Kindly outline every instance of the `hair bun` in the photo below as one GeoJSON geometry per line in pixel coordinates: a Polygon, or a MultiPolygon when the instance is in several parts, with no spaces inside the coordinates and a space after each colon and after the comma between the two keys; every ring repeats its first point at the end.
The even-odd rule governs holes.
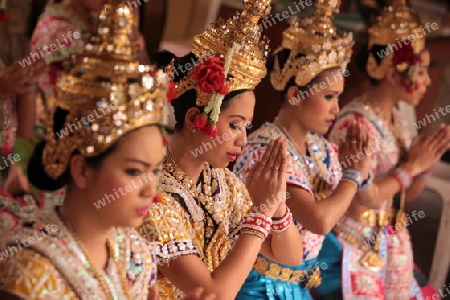
{"type": "Polygon", "coordinates": [[[42,156],[45,145],[45,141],[41,141],[36,145],[32,155],[31,156],[27,166],[28,179],[30,183],[38,189],[51,192],[58,190],[65,186],[67,183],[66,179],[67,169],[65,173],[55,180],[49,177],[44,170],[42,160],[42,156]]]}
{"type": "Polygon", "coordinates": [[[169,51],[165,50],[164,50],[154,54],[151,58],[151,62],[157,66],[157,68],[162,69],[163,69],[169,65],[171,63],[172,59],[176,59],[177,57],[175,54],[169,51]]]}

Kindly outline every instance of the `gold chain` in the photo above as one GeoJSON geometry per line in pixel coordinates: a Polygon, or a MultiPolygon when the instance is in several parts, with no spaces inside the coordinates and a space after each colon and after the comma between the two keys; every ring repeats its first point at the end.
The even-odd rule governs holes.
{"type": "MultiPolygon", "coordinates": [[[[180,182],[189,190],[192,195],[199,203],[200,207],[204,207],[206,216],[205,221],[205,238],[208,239],[212,238],[215,226],[214,223],[214,202],[212,198],[213,194],[219,186],[218,180],[213,175],[210,167],[206,161],[202,172],[203,176],[203,184],[200,191],[194,183],[178,165],[168,151],[163,164],[165,172],[167,172],[180,182]]],[[[215,221],[219,223],[220,219],[215,221]]]]}
{"type": "Polygon", "coordinates": [[[379,239],[382,234],[382,230],[378,232],[376,241],[371,250],[364,242],[357,238],[352,234],[348,232],[344,229],[337,225],[332,230],[337,234],[344,239],[349,243],[358,247],[363,253],[360,259],[359,263],[365,268],[375,272],[379,272],[381,270],[385,263],[384,259],[381,256],[379,252],[379,239]]]}
{"type": "MultiPolygon", "coordinates": [[[[61,219],[66,226],[69,232],[83,253],[86,259],[90,266],[90,268],[94,274],[95,277],[98,281],[102,290],[107,297],[107,299],[113,299],[111,290],[109,289],[105,279],[101,273],[95,266],[92,262],[88,255],[88,253],[84,245],[72,227],[69,222],[62,217],[62,207],[59,212],[61,219]]],[[[127,280],[126,277],[126,263],[125,266],[125,276],[120,276],[120,270],[118,270],[118,275],[121,279],[123,287],[125,292],[126,298],[131,300],[131,298],[127,280]]],[[[111,249],[111,245],[108,237],[107,242],[108,249],[111,249]]]]}
{"type": "Polygon", "coordinates": [[[342,237],[349,243],[355,245],[361,250],[365,252],[366,251],[370,250],[364,242],[354,236],[353,234],[349,233],[339,226],[337,224],[333,229],[336,233],[342,237]]]}

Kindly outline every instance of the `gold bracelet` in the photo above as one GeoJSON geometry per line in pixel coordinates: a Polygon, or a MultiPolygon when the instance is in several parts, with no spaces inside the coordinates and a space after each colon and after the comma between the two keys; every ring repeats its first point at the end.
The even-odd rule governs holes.
{"type": "Polygon", "coordinates": [[[256,236],[260,238],[264,242],[266,238],[262,232],[255,230],[247,228],[245,228],[240,231],[240,234],[247,234],[256,236]]]}
{"type": "Polygon", "coordinates": [[[349,183],[354,186],[356,192],[357,190],[358,192],[358,185],[352,180],[346,178],[342,178],[341,180],[340,178],[340,182],[345,182],[349,183]]]}

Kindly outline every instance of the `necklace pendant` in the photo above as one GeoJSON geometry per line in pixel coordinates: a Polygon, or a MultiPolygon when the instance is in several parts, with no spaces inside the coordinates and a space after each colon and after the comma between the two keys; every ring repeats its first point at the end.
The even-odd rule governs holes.
{"type": "Polygon", "coordinates": [[[376,252],[372,250],[367,250],[363,255],[360,260],[360,264],[365,268],[373,272],[378,272],[381,270],[385,263],[383,258],[376,252]]]}

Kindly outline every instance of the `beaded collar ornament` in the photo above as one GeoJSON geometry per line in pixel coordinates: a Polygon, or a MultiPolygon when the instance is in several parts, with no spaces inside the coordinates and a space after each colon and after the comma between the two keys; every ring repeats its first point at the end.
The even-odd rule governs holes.
{"type": "Polygon", "coordinates": [[[386,72],[391,65],[395,66],[398,72],[403,72],[408,70],[407,78],[402,84],[406,87],[408,92],[412,92],[416,86],[415,81],[416,69],[420,59],[419,54],[425,49],[425,38],[422,32],[421,23],[417,14],[414,9],[407,5],[405,0],[393,0],[391,5],[386,7],[369,30],[369,41],[368,46],[370,50],[375,45],[387,46],[386,51],[377,54],[385,55],[382,59],[379,65],[373,53],[370,53],[366,66],[367,71],[371,78],[380,80],[384,78],[386,72]]]}
{"type": "Polygon", "coordinates": [[[49,124],[45,138],[46,142],[43,154],[43,163],[45,171],[49,176],[55,179],[61,175],[67,167],[71,154],[76,150],[86,157],[96,156],[104,152],[125,134],[137,128],[152,124],[166,125],[167,97],[170,92],[167,75],[161,70],[157,70],[151,66],[140,65],[130,42],[136,21],[125,0],[109,0],[99,15],[99,23],[97,33],[91,39],[90,43],[86,45],[84,53],[79,57],[75,66],[58,81],[58,99],[56,105],[69,111],[62,130],[58,132],[53,132],[53,124],[49,124]]]}
{"type": "MultiPolygon", "coordinates": [[[[206,106],[204,113],[198,117],[197,125],[201,131],[208,135],[214,136],[216,132],[214,126],[217,122],[220,109],[224,95],[236,90],[253,90],[266,74],[265,64],[269,49],[267,37],[261,37],[261,29],[257,22],[271,13],[270,0],[244,0],[244,9],[228,20],[220,20],[204,32],[196,36],[192,45],[192,52],[200,59],[205,52],[215,54],[190,71],[176,86],[176,94],[179,96],[192,89],[197,92],[196,106],[206,106]]],[[[169,74],[174,72],[174,60],[166,70],[169,74]]]]}
{"type": "Polygon", "coordinates": [[[299,86],[306,86],[309,82],[323,71],[331,68],[338,67],[345,71],[347,64],[350,60],[354,43],[352,33],[342,33],[338,32],[333,22],[333,12],[337,11],[340,1],[338,0],[316,0],[316,10],[313,16],[303,19],[297,21],[282,33],[282,46],[274,52],[274,56],[280,51],[284,49],[290,49],[290,55],[282,70],[276,57],[274,69],[270,75],[270,79],[273,86],[276,90],[281,91],[285,89],[286,85],[293,76],[295,79],[295,83],[299,86]]]}

